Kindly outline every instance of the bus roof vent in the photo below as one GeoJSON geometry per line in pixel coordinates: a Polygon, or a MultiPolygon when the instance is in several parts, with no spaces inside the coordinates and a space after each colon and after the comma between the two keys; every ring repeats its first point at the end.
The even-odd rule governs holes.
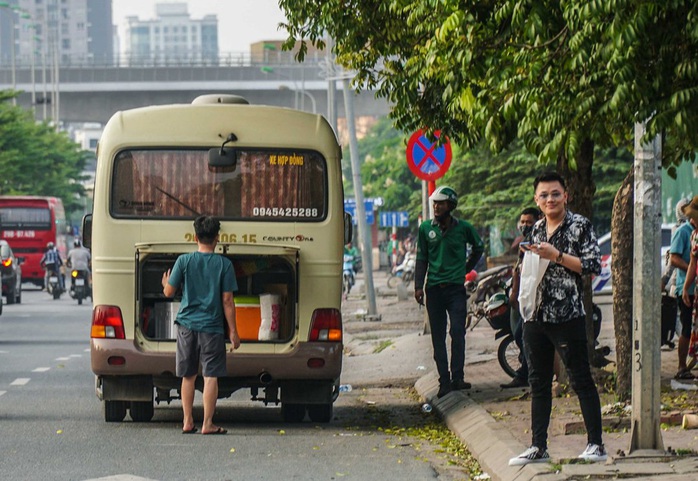
{"type": "Polygon", "coordinates": [[[206,94],[196,97],[192,102],[193,105],[211,104],[249,104],[249,102],[244,98],[240,96],[229,94],[206,94]]]}

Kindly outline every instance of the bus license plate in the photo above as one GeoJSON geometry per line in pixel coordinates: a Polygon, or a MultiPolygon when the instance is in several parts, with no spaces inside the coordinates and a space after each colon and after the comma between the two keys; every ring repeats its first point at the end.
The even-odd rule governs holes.
{"type": "Polygon", "coordinates": [[[85,281],[83,280],[85,279],[76,279],[75,281],[75,285],[78,286],[84,286],[85,281]]]}

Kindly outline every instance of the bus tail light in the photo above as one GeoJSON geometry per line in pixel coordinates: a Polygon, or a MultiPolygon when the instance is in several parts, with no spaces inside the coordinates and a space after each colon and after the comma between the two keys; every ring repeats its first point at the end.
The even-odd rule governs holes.
{"type": "Polygon", "coordinates": [[[309,341],[317,341],[342,342],[342,320],[340,310],[332,308],[322,308],[314,310],[311,321],[311,328],[309,341]]]}
{"type": "Polygon", "coordinates": [[[91,338],[100,338],[125,339],[124,325],[121,311],[118,306],[100,305],[95,307],[92,318],[91,334],[91,338]]]}

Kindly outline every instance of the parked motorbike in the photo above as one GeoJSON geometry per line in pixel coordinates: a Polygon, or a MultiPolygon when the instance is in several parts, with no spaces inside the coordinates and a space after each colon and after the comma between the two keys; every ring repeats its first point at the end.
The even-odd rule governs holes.
{"type": "Polygon", "coordinates": [[[504,265],[494,267],[478,273],[474,281],[469,281],[465,282],[466,291],[468,292],[468,312],[466,320],[466,326],[473,330],[480,321],[486,318],[486,313],[487,303],[492,296],[505,290],[507,282],[510,282],[512,275],[512,267],[508,265],[504,265]]]}
{"type": "Polygon", "coordinates": [[[348,295],[355,282],[354,267],[353,256],[349,254],[344,254],[343,259],[343,271],[342,292],[345,299],[348,295]]]}
{"type": "Polygon", "coordinates": [[[58,300],[63,292],[63,290],[61,287],[60,281],[58,276],[62,274],[50,270],[46,272],[45,281],[46,288],[48,293],[52,296],[54,300],[58,300]]]}
{"type": "Polygon", "coordinates": [[[71,269],[71,284],[69,293],[72,298],[77,300],[79,306],[81,305],[84,299],[91,295],[88,276],[88,271],[81,269],[71,269]]]}
{"type": "MultiPolygon", "coordinates": [[[[496,331],[494,339],[502,339],[497,350],[497,359],[503,370],[513,379],[521,365],[521,353],[511,330],[509,295],[512,283],[507,282],[501,292],[496,293],[488,299],[485,309],[485,316],[489,324],[496,331]]],[[[591,363],[596,367],[602,367],[605,363],[601,360],[610,353],[610,348],[606,346],[598,347],[598,339],[601,328],[602,314],[598,305],[593,304],[592,311],[596,349],[596,355],[591,363]]]]}
{"type": "Polygon", "coordinates": [[[412,252],[407,252],[405,255],[402,263],[396,266],[394,266],[387,280],[388,287],[393,288],[397,287],[398,283],[401,282],[407,287],[413,280],[416,261],[416,254],[412,252]]]}

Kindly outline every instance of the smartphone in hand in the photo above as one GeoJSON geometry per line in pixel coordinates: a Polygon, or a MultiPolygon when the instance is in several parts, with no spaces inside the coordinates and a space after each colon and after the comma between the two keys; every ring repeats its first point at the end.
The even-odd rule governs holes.
{"type": "Polygon", "coordinates": [[[522,241],[519,245],[522,249],[527,251],[531,249],[531,244],[530,242],[522,241]]]}

